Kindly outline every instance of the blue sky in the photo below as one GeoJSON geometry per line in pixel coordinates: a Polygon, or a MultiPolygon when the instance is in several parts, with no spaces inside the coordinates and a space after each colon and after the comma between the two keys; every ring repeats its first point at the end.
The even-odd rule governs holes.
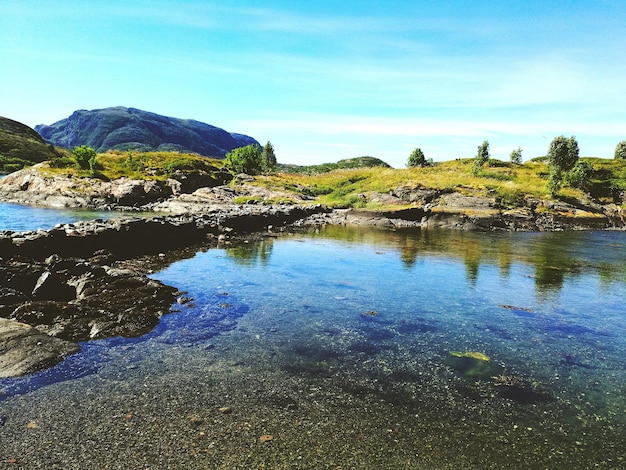
{"type": "Polygon", "coordinates": [[[546,153],[552,137],[576,135],[582,155],[612,158],[616,143],[626,139],[626,3],[622,0],[591,1],[499,0],[390,1],[170,1],[0,0],[0,114],[32,126],[64,119],[75,110],[124,105],[175,117],[194,119],[273,143],[280,163],[312,164],[365,155],[378,157],[397,167],[404,166],[411,151],[418,146],[434,161],[475,156],[478,144],[488,139],[493,157],[507,160],[511,150],[521,146],[525,160],[546,153]]]}

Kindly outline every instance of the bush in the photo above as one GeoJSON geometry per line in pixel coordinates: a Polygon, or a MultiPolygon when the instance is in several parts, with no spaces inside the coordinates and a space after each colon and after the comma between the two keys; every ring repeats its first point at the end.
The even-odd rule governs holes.
{"type": "Polygon", "coordinates": [[[571,170],[575,165],[579,157],[579,151],[578,144],[574,136],[566,138],[562,135],[553,139],[550,145],[548,156],[550,165],[563,172],[571,170]]]}
{"type": "Polygon", "coordinates": [[[96,165],[96,152],[93,148],[85,146],[79,146],[74,148],[72,155],[77,164],[80,169],[90,169],[92,172],[95,171],[96,165]]]}
{"type": "Polygon", "coordinates": [[[247,146],[234,149],[226,155],[225,162],[225,166],[235,173],[243,173],[251,175],[258,175],[263,171],[262,158],[262,150],[257,144],[252,144],[247,146]]]}
{"type": "Polygon", "coordinates": [[[590,180],[593,174],[593,166],[590,162],[586,161],[578,161],[572,170],[567,174],[565,179],[569,186],[580,189],[586,191],[590,188],[590,180]]]}

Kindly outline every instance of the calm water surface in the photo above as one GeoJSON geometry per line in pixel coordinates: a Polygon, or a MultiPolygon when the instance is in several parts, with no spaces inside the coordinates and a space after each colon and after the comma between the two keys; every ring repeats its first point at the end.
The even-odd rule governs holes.
{"type": "MultiPolygon", "coordinates": [[[[201,417],[201,426],[180,437],[199,452],[185,468],[260,468],[462,468],[624,468],[626,424],[626,233],[610,232],[480,234],[445,231],[392,232],[334,227],[226,249],[212,249],[175,263],[153,277],[187,292],[194,302],[165,317],[155,331],[141,339],[115,339],[84,344],[81,352],[54,369],[23,379],[1,381],[0,417],[7,423],[44,400],[50,406],[74,408],[86,392],[102,406],[114,400],[137,400],[149,408],[155,400],[162,404],[157,417],[159,432],[190,419],[189,409],[201,417]],[[235,410],[228,418],[214,410],[225,404],[235,410]],[[258,444],[260,435],[271,435],[272,443],[258,444]],[[174,398],[172,388],[185,391],[174,398]]],[[[168,457],[167,447],[159,447],[160,458],[152,457],[139,437],[124,435],[124,442],[147,465],[185,460],[181,453],[168,457]]],[[[107,419],[81,415],[82,425],[59,427],[58,433],[87,433],[104,426],[107,419]]],[[[119,429],[114,427],[106,433],[112,447],[119,429]]],[[[0,427],[0,438],[11,430],[8,424],[0,427]]],[[[143,434],[158,433],[146,424],[143,434]]]]}
{"type": "Polygon", "coordinates": [[[96,211],[76,209],[57,209],[27,206],[18,204],[0,202],[0,230],[8,230],[17,232],[41,229],[50,229],[59,224],[72,223],[83,220],[106,219],[137,216],[142,214],[132,212],[106,211],[96,211]]]}

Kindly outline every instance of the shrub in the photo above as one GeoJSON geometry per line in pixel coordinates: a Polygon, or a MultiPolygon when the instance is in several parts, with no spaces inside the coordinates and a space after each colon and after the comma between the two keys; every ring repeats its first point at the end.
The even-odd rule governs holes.
{"type": "Polygon", "coordinates": [[[74,158],[68,157],[61,157],[53,159],[49,162],[49,166],[53,168],[66,168],[75,167],[76,165],[76,161],[74,158]]]}
{"type": "Polygon", "coordinates": [[[74,148],[72,155],[75,161],[80,169],[90,169],[93,171],[95,170],[96,162],[96,152],[93,148],[85,146],[79,146],[74,148]]]}
{"type": "Polygon", "coordinates": [[[550,165],[564,172],[572,169],[578,160],[579,154],[578,144],[574,136],[566,138],[562,135],[553,139],[549,147],[548,157],[550,165]]]}
{"type": "Polygon", "coordinates": [[[235,173],[243,173],[251,175],[259,175],[262,171],[262,166],[261,162],[262,152],[260,147],[256,144],[252,144],[247,146],[234,149],[227,154],[224,162],[226,167],[235,173]]]}
{"type": "Polygon", "coordinates": [[[583,190],[588,190],[590,186],[590,180],[593,174],[593,166],[590,162],[586,161],[578,161],[572,170],[568,172],[565,178],[566,181],[569,186],[583,190]]]}

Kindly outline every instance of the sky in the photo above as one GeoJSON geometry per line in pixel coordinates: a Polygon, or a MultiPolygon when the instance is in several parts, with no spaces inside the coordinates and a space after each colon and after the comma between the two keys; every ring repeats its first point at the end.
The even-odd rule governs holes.
{"type": "Polygon", "coordinates": [[[404,167],[414,147],[436,161],[475,157],[479,145],[487,139],[492,157],[508,161],[511,150],[522,147],[524,160],[546,154],[551,140],[558,135],[576,136],[582,156],[613,157],[615,146],[626,137],[626,0],[481,0],[307,1],[115,0],[0,0],[0,115],[30,125],[49,124],[68,117],[74,110],[126,106],[173,117],[194,119],[273,144],[279,162],[306,165],[362,156],[375,156],[398,168],[404,167]]]}

